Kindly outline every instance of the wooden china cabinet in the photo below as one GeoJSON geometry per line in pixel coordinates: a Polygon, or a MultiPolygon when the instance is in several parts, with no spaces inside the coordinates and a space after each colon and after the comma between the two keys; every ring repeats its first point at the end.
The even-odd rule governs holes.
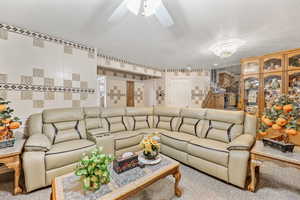
{"type": "MultiPolygon", "coordinates": [[[[240,100],[241,107],[245,112],[259,116],[262,114],[265,108],[270,106],[269,103],[271,99],[276,97],[281,94],[287,94],[299,97],[300,99],[300,49],[289,50],[260,56],[241,59],[241,73],[242,71],[241,80],[241,102],[240,100]]],[[[300,146],[300,134],[292,138],[292,142],[300,146]]]]}
{"type": "Polygon", "coordinates": [[[259,102],[259,97],[260,75],[260,62],[259,58],[255,57],[251,58],[247,58],[242,60],[241,63],[242,70],[241,83],[241,99],[240,97],[241,103],[240,101],[241,108],[250,114],[258,115],[260,107],[259,102]]]}

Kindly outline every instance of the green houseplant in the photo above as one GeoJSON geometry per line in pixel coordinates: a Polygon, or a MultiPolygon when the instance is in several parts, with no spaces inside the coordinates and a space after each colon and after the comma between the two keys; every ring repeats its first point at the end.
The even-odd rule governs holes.
{"type": "Polygon", "coordinates": [[[82,181],[84,190],[93,190],[93,191],[97,190],[104,184],[108,184],[110,181],[110,174],[109,167],[110,163],[114,160],[114,156],[102,154],[102,148],[97,148],[93,150],[92,150],[90,154],[84,156],[80,161],[75,171],[75,175],[80,176],[82,181]]]}

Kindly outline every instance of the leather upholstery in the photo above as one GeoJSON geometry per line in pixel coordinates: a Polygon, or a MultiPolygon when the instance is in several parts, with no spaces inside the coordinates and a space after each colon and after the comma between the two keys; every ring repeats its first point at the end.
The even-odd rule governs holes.
{"type": "Polygon", "coordinates": [[[208,120],[212,120],[224,122],[238,124],[243,124],[244,120],[244,111],[235,111],[223,110],[211,109],[207,109],[206,115],[206,119],[208,120]]]}
{"type": "Polygon", "coordinates": [[[229,182],[239,187],[243,188],[246,186],[246,182],[249,165],[250,152],[249,151],[241,150],[231,150],[229,154],[228,178],[228,182],[229,182]]]}
{"type": "Polygon", "coordinates": [[[141,133],[125,132],[120,132],[122,133],[113,134],[114,142],[114,146],[115,150],[118,150],[126,148],[131,146],[138,145],[140,143],[144,136],[145,135],[141,133]]]}
{"type": "Polygon", "coordinates": [[[24,150],[27,151],[43,151],[45,152],[50,150],[52,146],[51,143],[46,135],[44,135],[41,133],[39,134],[35,134],[30,136],[26,141],[26,142],[24,146],[24,150]]]}
{"type": "Polygon", "coordinates": [[[87,138],[86,135],[86,129],[84,119],[84,115],[82,109],[78,108],[67,108],[63,109],[52,109],[44,110],[42,114],[43,120],[43,134],[47,135],[52,144],[54,144],[71,140],[83,139],[87,138]]]}
{"type": "Polygon", "coordinates": [[[26,136],[30,136],[33,135],[37,133],[39,134],[42,133],[42,114],[40,113],[36,114],[34,114],[29,117],[28,122],[28,135],[26,136]]]}
{"type": "Polygon", "coordinates": [[[187,147],[187,151],[190,155],[204,159],[204,160],[212,162],[222,166],[227,167],[228,166],[228,162],[229,152],[227,149],[227,144],[222,142],[206,139],[198,138],[191,141],[190,142],[187,147]]]}
{"type": "Polygon", "coordinates": [[[72,121],[83,120],[84,119],[84,115],[81,108],[60,108],[58,109],[50,109],[44,110],[42,114],[43,118],[43,123],[48,123],[65,122],[72,121]]]}
{"type": "Polygon", "coordinates": [[[45,175],[46,172],[44,159],[45,155],[45,152],[39,151],[41,152],[35,151],[33,152],[24,152],[22,155],[22,161],[23,159],[22,165],[24,172],[25,184],[27,192],[46,186],[45,175]]]}
{"type": "Polygon", "coordinates": [[[248,114],[245,115],[244,128],[244,134],[249,134],[255,137],[256,136],[257,124],[257,120],[258,120],[256,116],[248,114]]]}
{"type": "Polygon", "coordinates": [[[166,133],[161,133],[161,138],[160,136],[161,143],[162,143],[168,146],[181,151],[187,152],[187,146],[189,142],[190,141],[196,139],[197,139],[197,137],[192,135],[182,133],[178,132],[164,132],[166,133]]]}
{"type": "Polygon", "coordinates": [[[255,140],[255,139],[252,135],[246,134],[242,134],[244,135],[241,135],[234,140],[228,144],[228,148],[226,149],[231,150],[250,150],[254,144],[255,140]]]}
{"type": "Polygon", "coordinates": [[[50,151],[46,152],[45,157],[46,170],[62,167],[69,164],[74,163],[79,161],[82,156],[82,154],[90,151],[94,148],[96,147],[95,143],[91,141],[83,139],[81,140],[76,140],[64,142],[53,145],[50,151]]]}
{"type": "Polygon", "coordinates": [[[179,124],[180,119],[179,116],[180,112],[180,108],[172,107],[154,107],[154,128],[164,129],[166,130],[173,131],[177,130],[177,128],[179,124]]]}
{"type": "MultiPolygon", "coordinates": [[[[189,154],[188,155],[188,164],[199,170],[204,172],[221,179],[225,181],[228,181],[228,168],[206,160],[198,157],[193,156],[189,154]]],[[[233,173],[235,173],[234,171],[233,173]]]]}
{"type": "Polygon", "coordinates": [[[101,116],[101,111],[99,107],[85,107],[84,110],[85,120],[86,130],[87,134],[94,136],[101,135],[108,132],[108,128],[107,126],[103,126],[103,119],[101,116]]]}
{"type": "Polygon", "coordinates": [[[127,120],[129,125],[128,129],[133,131],[141,129],[150,128],[152,127],[153,119],[152,117],[153,113],[153,108],[151,107],[141,107],[139,108],[126,108],[126,112],[127,120]]]}
{"type": "Polygon", "coordinates": [[[73,171],[76,169],[77,163],[71,163],[73,164],[66,165],[62,167],[49,170],[46,171],[45,176],[45,184],[46,186],[51,185],[53,179],[58,176],[64,175],[73,171]]]}
{"type": "Polygon", "coordinates": [[[70,172],[74,169],[83,152],[89,151],[97,145],[103,147],[103,152],[119,156],[128,151],[136,152],[141,150],[140,142],[144,136],[156,132],[160,133],[161,149],[162,153],[209,174],[242,188],[245,186],[249,161],[250,149],[255,141],[256,117],[246,115],[241,111],[230,111],[207,109],[196,109],[167,107],[133,108],[109,108],[101,110],[97,107],[87,107],[83,109],[74,108],[45,110],[42,114],[34,114],[29,118],[28,131],[30,136],[25,145],[25,151],[23,155],[23,165],[27,192],[49,185],[54,177],[70,172]]]}
{"type": "Polygon", "coordinates": [[[126,120],[125,115],[125,109],[123,108],[107,108],[102,111],[101,117],[103,117],[109,132],[114,133],[123,131],[127,131],[127,128],[125,120],[126,120]]]}

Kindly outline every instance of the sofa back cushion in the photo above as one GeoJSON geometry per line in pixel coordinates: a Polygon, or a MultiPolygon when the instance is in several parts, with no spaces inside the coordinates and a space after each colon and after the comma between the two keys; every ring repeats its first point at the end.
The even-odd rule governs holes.
{"type": "Polygon", "coordinates": [[[179,116],[180,112],[180,108],[174,107],[155,107],[154,110],[154,128],[158,128],[167,130],[171,131],[176,130],[176,126],[177,128],[180,120],[179,116]]]}
{"type": "Polygon", "coordinates": [[[87,130],[102,128],[103,127],[102,120],[100,117],[101,113],[101,112],[99,107],[85,107],[84,110],[85,119],[86,127],[87,130]]]}
{"type": "Polygon", "coordinates": [[[181,117],[181,121],[178,128],[178,132],[182,132],[197,136],[201,136],[201,133],[206,111],[205,109],[200,109],[184,108],[186,109],[181,109],[180,115],[181,117]]]}
{"type": "Polygon", "coordinates": [[[202,134],[203,137],[210,139],[221,141],[227,143],[231,142],[235,138],[243,133],[244,112],[242,111],[230,111],[220,110],[208,109],[206,115],[206,119],[203,125],[202,134]]]}
{"type": "Polygon", "coordinates": [[[152,123],[153,117],[152,119],[153,112],[153,108],[151,107],[144,107],[142,108],[126,108],[126,112],[127,120],[129,125],[129,129],[134,131],[137,130],[141,129],[150,128],[152,127],[152,123]]]}
{"type": "Polygon", "coordinates": [[[103,110],[101,114],[101,117],[105,119],[107,130],[112,133],[124,131],[127,131],[127,127],[125,123],[125,117],[124,119],[125,113],[125,108],[107,108],[103,110]]]}
{"type": "Polygon", "coordinates": [[[74,140],[79,139],[86,139],[86,130],[83,113],[82,109],[78,108],[64,108],[62,109],[52,109],[44,110],[42,114],[43,126],[43,133],[48,137],[50,141],[54,144],[66,141],[74,140]]]}

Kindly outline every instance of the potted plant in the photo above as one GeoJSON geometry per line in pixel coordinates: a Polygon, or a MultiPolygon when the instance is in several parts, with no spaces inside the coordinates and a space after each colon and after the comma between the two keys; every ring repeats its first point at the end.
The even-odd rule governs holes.
{"type": "Polygon", "coordinates": [[[110,173],[109,168],[110,164],[114,159],[114,157],[110,155],[106,155],[101,153],[102,152],[102,148],[97,148],[93,150],[92,150],[90,154],[84,156],[79,162],[79,163],[76,168],[75,173],[76,176],[80,176],[83,186],[84,190],[89,190],[93,191],[97,190],[104,184],[108,184],[110,181],[110,173]]]}
{"type": "Polygon", "coordinates": [[[300,126],[300,102],[293,98],[287,95],[281,95],[270,103],[271,107],[266,108],[261,118],[259,133],[261,136],[265,137],[270,134],[275,135],[272,139],[263,139],[264,145],[270,145],[278,148],[284,152],[289,151],[293,151],[294,145],[289,143],[290,141],[290,137],[298,134],[300,126]]]}
{"type": "Polygon", "coordinates": [[[159,153],[160,145],[156,139],[153,138],[156,136],[146,136],[141,142],[140,144],[143,149],[143,154],[145,158],[149,160],[153,160],[156,159],[159,153]]]}
{"type": "Polygon", "coordinates": [[[14,145],[15,139],[13,134],[13,130],[16,129],[17,129],[21,126],[21,122],[19,118],[17,117],[13,117],[13,113],[15,111],[8,106],[8,104],[11,102],[7,101],[3,100],[5,99],[0,98],[0,148],[10,147],[14,145]]]}

